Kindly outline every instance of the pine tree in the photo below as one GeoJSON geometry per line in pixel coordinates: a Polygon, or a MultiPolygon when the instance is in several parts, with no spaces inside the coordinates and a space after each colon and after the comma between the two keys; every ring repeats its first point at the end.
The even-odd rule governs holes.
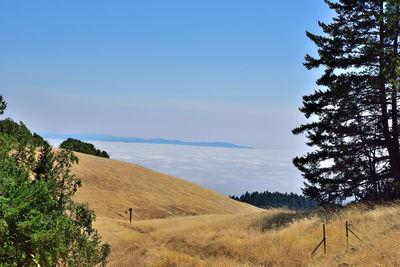
{"type": "Polygon", "coordinates": [[[5,109],[6,109],[6,102],[4,100],[2,95],[0,95],[0,115],[1,115],[3,114],[5,109]]]}
{"type": "Polygon", "coordinates": [[[307,181],[302,191],[305,195],[323,204],[340,203],[350,197],[357,199],[390,199],[398,196],[400,181],[400,158],[397,102],[398,98],[398,60],[397,43],[399,28],[399,1],[365,1],[343,0],[335,2],[325,0],[329,7],[335,11],[337,15],[330,24],[318,22],[325,35],[317,35],[307,32],[307,36],[318,46],[318,59],[307,55],[305,66],[309,69],[324,67],[324,73],[317,81],[317,85],[324,87],[303,98],[303,106],[299,109],[308,118],[313,118],[312,122],[300,126],[293,130],[294,134],[306,133],[309,140],[308,145],[316,147],[315,151],[294,159],[294,165],[300,170],[307,181]]]}

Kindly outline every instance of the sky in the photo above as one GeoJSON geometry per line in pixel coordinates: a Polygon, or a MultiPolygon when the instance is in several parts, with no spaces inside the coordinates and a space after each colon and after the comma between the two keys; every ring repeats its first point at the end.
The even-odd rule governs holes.
{"type": "Polygon", "coordinates": [[[5,116],[24,122],[32,131],[57,134],[80,133],[105,134],[146,138],[160,138],[207,142],[220,141],[261,148],[280,150],[305,150],[304,137],[291,135],[291,130],[305,121],[298,109],[301,105],[301,97],[314,91],[318,71],[307,71],[302,65],[306,53],[315,54],[317,49],[306,36],[305,31],[320,33],[317,21],[328,21],[332,15],[322,0],[288,1],[243,0],[165,1],[89,1],[24,1],[2,0],[0,4],[0,90],[8,104],[5,116]]]}

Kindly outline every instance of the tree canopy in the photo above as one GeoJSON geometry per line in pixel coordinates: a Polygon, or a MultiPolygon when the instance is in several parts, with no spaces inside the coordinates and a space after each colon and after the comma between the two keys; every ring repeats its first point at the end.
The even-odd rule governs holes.
{"type": "Polygon", "coordinates": [[[87,143],[80,140],[74,139],[72,138],[68,138],[68,139],[62,142],[59,147],[65,149],[73,151],[78,152],[84,153],[101,157],[108,158],[109,158],[109,154],[105,151],[101,151],[101,150],[95,148],[93,144],[87,143]]]}
{"type": "Polygon", "coordinates": [[[95,214],[89,208],[87,203],[76,203],[71,198],[81,185],[80,179],[71,173],[70,169],[73,164],[78,162],[78,158],[70,151],[62,150],[56,153],[50,145],[37,135],[32,135],[23,123],[18,124],[9,119],[0,122],[0,260],[1,266],[34,266],[38,264],[45,266],[92,266],[98,264],[106,265],[110,249],[108,244],[101,244],[101,237],[93,227],[92,223],[95,219],[95,214]]]}
{"type": "Polygon", "coordinates": [[[323,68],[325,73],[316,81],[320,88],[312,94],[303,97],[303,105],[299,110],[312,121],[293,130],[294,135],[305,133],[309,140],[307,144],[315,148],[314,151],[293,160],[295,166],[300,170],[307,181],[304,185],[303,194],[323,204],[341,203],[347,199],[365,200],[392,199],[400,196],[400,166],[398,102],[399,96],[399,69],[398,39],[400,30],[399,21],[400,16],[399,1],[357,1],[351,0],[325,1],[336,14],[331,23],[318,22],[324,33],[318,36],[307,31],[307,35],[318,48],[318,57],[306,55],[304,64],[308,69],[323,68]]]}

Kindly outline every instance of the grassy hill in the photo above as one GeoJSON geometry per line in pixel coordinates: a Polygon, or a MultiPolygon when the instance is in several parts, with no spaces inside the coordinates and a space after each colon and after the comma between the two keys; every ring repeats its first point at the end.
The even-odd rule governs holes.
{"type": "Polygon", "coordinates": [[[270,210],[262,210],[233,200],[214,192],[180,179],[152,171],[137,165],[77,153],[81,163],[72,170],[83,180],[83,186],[75,197],[80,201],[88,201],[98,216],[96,227],[111,247],[110,266],[276,266],[400,266],[400,204],[372,207],[362,205],[354,206],[334,213],[327,211],[320,211],[281,227],[269,223],[272,219],[281,218],[283,214],[292,214],[292,211],[274,209],[270,210]],[[322,223],[326,223],[327,245],[327,255],[325,256],[321,247],[312,258],[311,253],[322,238],[322,223]],[[351,229],[362,238],[363,242],[358,241],[354,236],[350,236],[349,249],[346,253],[345,220],[351,224],[351,229]],[[125,212],[130,206],[134,211],[134,222],[129,226],[128,216],[125,212]]]}
{"type": "Polygon", "coordinates": [[[235,201],[227,197],[215,192],[181,179],[156,172],[138,165],[120,161],[112,160],[80,153],[75,153],[79,158],[79,164],[73,167],[73,172],[82,179],[83,186],[77,193],[75,198],[79,201],[88,201],[98,217],[107,217],[115,219],[125,219],[129,216],[125,213],[129,208],[133,208],[134,218],[136,220],[163,218],[174,216],[212,214],[228,214],[245,213],[259,210],[253,206],[235,201]]]}

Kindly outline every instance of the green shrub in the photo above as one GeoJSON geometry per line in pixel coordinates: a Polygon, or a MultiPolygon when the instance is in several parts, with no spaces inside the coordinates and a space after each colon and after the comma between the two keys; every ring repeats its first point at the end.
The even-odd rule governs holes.
{"type": "Polygon", "coordinates": [[[87,143],[84,142],[76,139],[70,138],[67,139],[67,140],[61,143],[59,147],[64,149],[83,153],[101,157],[108,158],[109,158],[109,154],[105,151],[101,151],[101,150],[95,148],[93,144],[87,143]]]}
{"type": "MultiPolygon", "coordinates": [[[[101,244],[101,237],[93,226],[95,219],[95,213],[89,208],[87,203],[78,203],[73,200],[73,196],[81,185],[80,179],[71,173],[71,166],[79,161],[70,150],[53,151],[52,147],[37,135],[32,135],[23,123],[18,124],[9,119],[0,122],[0,266],[70,266],[87,266],[106,265],[110,249],[109,244],[101,244]],[[39,147],[38,143],[43,143],[39,147]]],[[[0,115],[4,111],[5,105],[0,94],[0,115]]]]}

